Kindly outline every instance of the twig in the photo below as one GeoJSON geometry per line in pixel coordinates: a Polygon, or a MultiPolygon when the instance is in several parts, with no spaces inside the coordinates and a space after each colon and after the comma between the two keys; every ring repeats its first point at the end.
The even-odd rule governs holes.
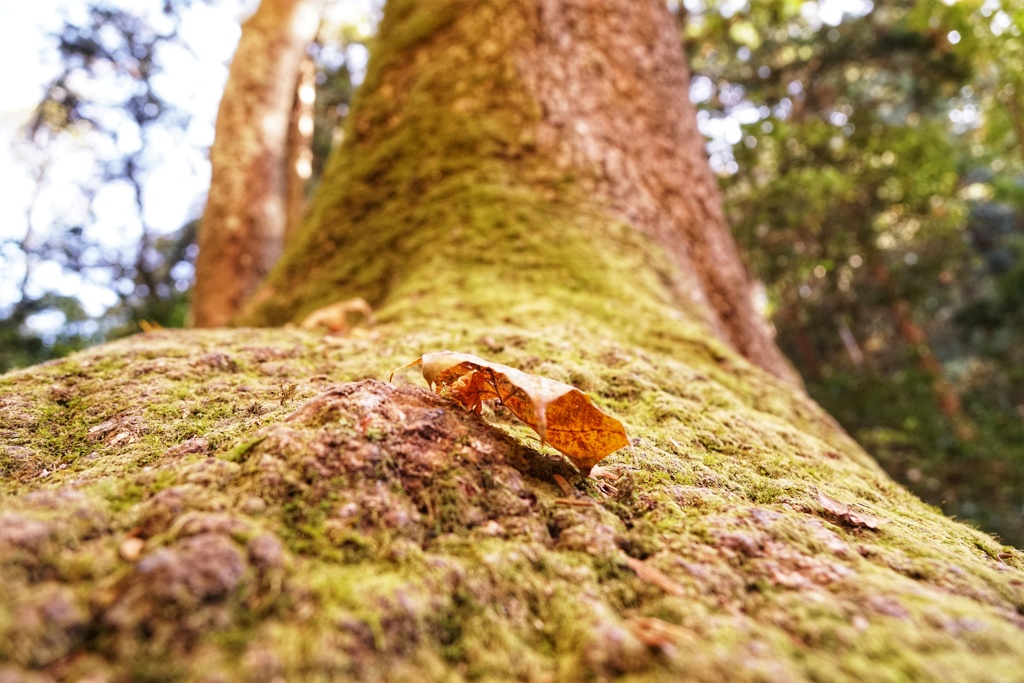
{"type": "Polygon", "coordinates": [[[582,500],[567,498],[559,498],[554,501],[557,504],[579,507],[594,507],[598,504],[592,501],[582,500]]]}

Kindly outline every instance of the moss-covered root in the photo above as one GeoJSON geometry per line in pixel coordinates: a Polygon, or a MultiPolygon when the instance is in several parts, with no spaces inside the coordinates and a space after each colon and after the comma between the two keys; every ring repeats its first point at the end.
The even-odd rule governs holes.
{"type": "Polygon", "coordinates": [[[1024,681],[1024,554],[938,514],[886,479],[820,412],[732,358],[698,349],[685,362],[585,333],[552,327],[535,333],[475,328],[472,338],[395,330],[340,340],[287,331],[154,333],[0,378],[0,680],[423,680],[962,681],[1024,681]],[[426,350],[449,346],[579,385],[627,423],[634,443],[601,463],[621,477],[613,483],[582,480],[558,454],[546,453],[498,407],[479,417],[422,388],[374,380],[426,350]],[[818,502],[818,489],[859,513],[885,519],[876,531],[831,514],[818,502]]]}

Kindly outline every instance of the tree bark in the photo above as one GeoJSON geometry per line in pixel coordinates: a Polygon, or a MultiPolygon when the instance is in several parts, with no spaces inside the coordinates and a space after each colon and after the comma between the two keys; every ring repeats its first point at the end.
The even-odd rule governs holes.
{"type": "Polygon", "coordinates": [[[322,0],[265,0],[245,23],[218,113],[215,142],[211,150],[212,181],[201,225],[192,310],[192,324],[197,327],[213,327],[227,325],[281,254],[290,205],[289,131],[297,82],[306,48],[316,34],[322,0]]]}
{"type": "MultiPolygon", "coordinates": [[[[406,276],[393,267],[385,282],[359,283],[362,274],[341,275],[337,261],[351,255],[349,241],[361,242],[365,221],[337,220],[343,208],[362,201],[370,185],[378,198],[416,196],[440,182],[466,172],[443,159],[461,155],[469,169],[486,161],[525,187],[563,196],[570,187],[601,214],[590,230],[599,231],[624,223],[664,255],[664,263],[645,263],[663,281],[662,296],[681,314],[704,326],[755,364],[780,377],[799,383],[799,378],[775,346],[767,325],[753,307],[750,283],[724,219],[719,190],[708,164],[688,92],[689,77],[673,22],[663,3],[620,0],[554,0],[536,3],[522,0],[497,7],[485,2],[473,8],[456,3],[435,3],[421,13],[440,24],[440,29],[412,45],[397,45],[367,76],[377,92],[358,103],[351,118],[354,129],[326,182],[336,189],[320,198],[319,214],[308,227],[306,245],[293,251],[245,319],[252,320],[272,289],[301,308],[309,302],[306,268],[291,266],[316,252],[332,273],[320,284],[336,288],[335,298],[357,295],[381,302],[406,276]],[[453,129],[456,122],[471,120],[476,128],[488,121],[490,131],[453,129]],[[389,146],[388,159],[366,159],[366,153],[389,146]],[[399,148],[401,139],[421,135],[420,143],[399,148]],[[481,36],[466,37],[467,25],[478,26],[481,36]],[[439,74],[434,64],[446,64],[455,71],[439,74]],[[540,168],[548,178],[538,177],[527,168],[540,168]]],[[[387,230],[396,242],[412,243],[435,227],[397,216],[387,230]]],[[[487,239],[496,248],[519,249],[514,230],[498,230],[487,239]]],[[[378,216],[390,210],[384,204],[371,209],[378,216]]],[[[266,319],[282,323],[278,314],[266,319]]]]}
{"type": "MultiPolygon", "coordinates": [[[[556,5],[475,0],[391,0],[350,122],[347,143],[331,162],[305,225],[245,315],[254,323],[298,319],[334,300],[362,296],[378,305],[377,326],[330,337],[299,329],[155,331],[0,378],[0,680],[307,680],[410,681],[517,680],[754,681],[1013,680],[1024,645],[1024,553],[938,513],[895,484],[802,390],[751,364],[715,334],[726,325],[695,265],[702,251],[681,248],[653,207],[666,179],[619,183],[595,161],[607,151],[613,169],[642,169],[640,154],[575,126],[604,126],[611,112],[572,122],[542,105],[537,49],[568,49],[616,21],[625,35],[645,36],[613,0],[556,5]],[[446,347],[575,385],[625,424],[631,443],[600,463],[611,480],[585,478],[496,404],[477,415],[405,374],[381,381],[422,353],[446,347]]],[[[597,73],[629,54],[649,61],[652,46],[623,43],[582,71],[597,73]]],[[[641,21],[667,20],[657,0],[631,4],[641,21]]],[[[702,193],[702,171],[680,165],[702,193]]],[[[683,158],[697,164],[695,142],[683,158]]],[[[659,135],[644,128],[616,134],[659,135]]]]}
{"type": "Polygon", "coordinates": [[[285,246],[298,230],[306,211],[307,185],[312,174],[312,143],[314,128],[314,108],[316,89],[315,79],[316,71],[312,58],[306,56],[300,64],[296,90],[294,96],[287,143],[287,204],[284,240],[285,246]]]}
{"type": "Polygon", "coordinates": [[[755,364],[783,378],[799,381],[769,335],[767,325],[754,308],[749,280],[725,220],[718,185],[707,162],[704,141],[696,126],[696,112],[688,96],[690,81],[676,30],[663,2],[545,0],[537,4],[538,11],[531,27],[537,45],[520,59],[525,81],[544,112],[536,133],[540,146],[566,171],[584,174],[611,213],[664,246],[681,275],[676,296],[693,298],[706,306],[708,322],[717,334],[755,364]]]}

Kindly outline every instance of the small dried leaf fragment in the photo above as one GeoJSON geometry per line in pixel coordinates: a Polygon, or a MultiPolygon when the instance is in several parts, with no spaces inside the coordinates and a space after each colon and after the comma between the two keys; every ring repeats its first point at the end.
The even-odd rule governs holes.
{"type": "Polygon", "coordinates": [[[630,444],[622,423],[593,405],[588,396],[573,386],[545,377],[531,374],[468,354],[444,351],[427,354],[400,369],[422,365],[422,375],[439,394],[443,391],[467,408],[480,414],[483,401],[496,399],[538,434],[542,443],[547,443],[565,455],[586,477],[596,463],[612,452],[630,444]]]}
{"type": "Polygon", "coordinates": [[[315,310],[305,317],[300,324],[300,328],[311,330],[325,327],[330,335],[345,335],[351,330],[355,317],[362,316],[367,324],[372,326],[376,323],[372,308],[364,299],[358,297],[333,303],[315,310]]]}
{"type": "Polygon", "coordinates": [[[634,616],[627,621],[627,626],[636,638],[648,646],[669,653],[675,650],[675,646],[686,637],[686,631],[679,626],[654,617],[634,616]]]}
{"type": "Polygon", "coordinates": [[[657,587],[670,594],[680,596],[685,594],[685,589],[662,572],[656,568],[641,560],[628,556],[624,556],[623,560],[628,567],[642,580],[657,587]]]}
{"type": "Polygon", "coordinates": [[[889,520],[853,511],[851,506],[839,502],[827,496],[818,489],[817,494],[819,503],[825,511],[837,518],[842,523],[852,527],[859,527],[877,530],[880,525],[889,520]]]}

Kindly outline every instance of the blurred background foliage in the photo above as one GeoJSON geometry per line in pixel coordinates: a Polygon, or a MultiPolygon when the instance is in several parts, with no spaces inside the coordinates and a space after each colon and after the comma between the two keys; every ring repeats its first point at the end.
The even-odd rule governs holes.
{"type": "MultiPolygon", "coordinates": [[[[189,144],[198,137],[192,129],[198,125],[212,128],[213,120],[196,122],[195,93],[174,84],[211,65],[181,57],[195,49],[195,39],[182,34],[183,19],[197,7],[221,6],[243,17],[255,8],[255,0],[87,0],[70,12],[45,49],[60,56],[56,75],[43,86],[41,98],[10,153],[32,174],[37,188],[26,207],[23,229],[20,235],[0,237],[0,284],[14,301],[6,306],[0,296],[0,372],[55,358],[87,346],[138,332],[141,324],[182,328],[187,322],[201,206],[192,207],[192,215],[177,229],[160,228],[154,212],[157,192],[189,202],[186,191],[159,181],[180,179],[181,168],[168,170],[157,144],[189,144]],[[77,170],[57,162],[74,157],[77,170]],[[119,192],[99,194],[116,186],[119,192]]],[[[362,66],[369,34],[365,27],[334,22],[326,15],[321,35],[308,51],[317,71],[311,189],[315,186],[348,108],[354,88],[350,60],[362,66]]]]}
{"type": "Polygon", "coordinates": [[[1021,547],[1024,543],[1024,114],[1024,6],[999,0],[828,2],[711,0],[686,4],[679,17],[690,59],[703,127],[712,137],[713,162],[720,171],[730,220],[751,269],[764,285],[767,310],[776,327],[781,347],[802,373],[810,393],[898,480],[950,513],[974,521],[1021,547]]]}
{"type": "MultiPolygon", "coordinates": [[[[672,4],[693,72],[691,92],[726,199],[728,214],[784,351],[800,371],[810,393],[899,481],[946,511],[1024,547],[1024,87],[1023,0],[757,0],[689,0],[672,4]]],[[[145,177],[160,160],[146,156],[150,132],[189,126],[189,114],[161,97],[162,51],[186,48],[177,31],[179,16],[201,0],[155,0],[145,16],[109,2],[97,2],[53,37],[65,68],[49,85],[23,136],[37,181],[47,182],[47,156],[68,136],[137,137],[142,145],[97,144],[95,182],[81,189],[84,207],[102,184],[122,181],[130,190],[127,209],[138,213],[142,236],[121,250],[101,249],[88,235],[89,210],[79,219],[34,226],[30,212],[24,237],[0,243],[0,260],[25,266],[4,269],[8,284],[20,285],[20,299],[0,311],[0,371],[53,358],[93,343],[135,332],[142,321],[170,327],[185,324],[195,248],[195,219],[170,233],[147,229],[145,177]],[[115,292],[116,300],[102,315],[88,315],[75,291],[26,287],[32,269],[55,263],[62,272],[88,277],[115,292]],[[103,102],[90,95],[97,81],[115,85],[103,102]]],[[[360,74],[371,30],[328,20],[311,50],[317,84],[311,189],[336,138],[360,74]]]]}

